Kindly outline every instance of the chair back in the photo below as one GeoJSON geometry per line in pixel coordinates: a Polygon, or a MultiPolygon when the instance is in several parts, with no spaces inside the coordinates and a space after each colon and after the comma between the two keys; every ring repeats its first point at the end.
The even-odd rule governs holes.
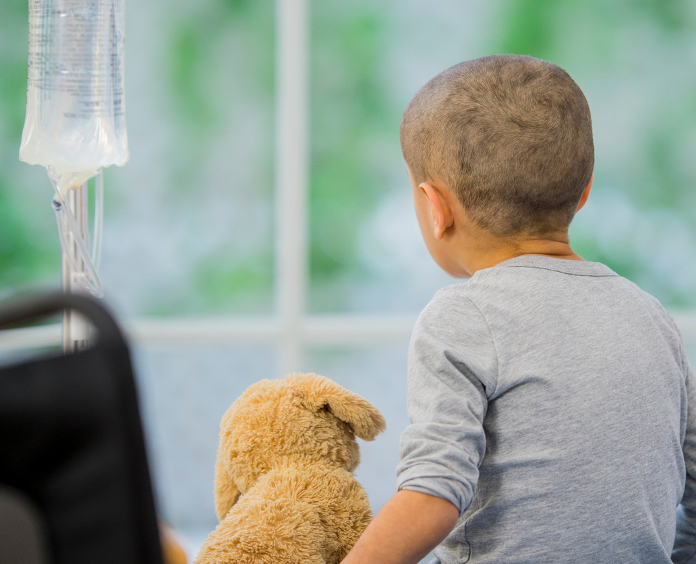
{"type": "MultiPolygon", "coordinates": [[[[18,539],[23,535],[35,541],[19,542],[17,551],[34,543],[36,563],[51,562],[70,564],[162,564],[157,522],[135,385],[128,347],[114,319],[100,302],[85,296],[53,294],[0,306],[0,329],[32,321],[70,309],[76,310],[89,319],[98,332],[98,341],[88,349],[69,355],[50,355],[0,368],[0,529],[8,537],[18,539]],[[11,532],[20,527],[25,533],[11,532]]],[[[4,560],[2,534],[0,530],[0,563],[25,560],[4,560]]]]}

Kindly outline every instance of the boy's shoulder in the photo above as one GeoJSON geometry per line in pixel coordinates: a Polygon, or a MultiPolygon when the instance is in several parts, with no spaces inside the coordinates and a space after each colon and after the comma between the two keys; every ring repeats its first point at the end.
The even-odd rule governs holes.
{"type": "Polygon", "coordinates": [[[521,257],[512,262],[478,272],[469,281],[447,286],[439,290],[418,318],[411,342],[413,353],[419,357],[437,357],[470,368],[483,384],[489,400],[518,381],[512,375],[544,372],[549,367],[572,361],[575,368],[584,366],[597,356],[604,359],[657,357],[670,360],[684,371],[686,356],[683,338],[675,322],[658,300],[603,264],[571,261],[538,261],[539,257],[521,257]]]}
{"type": "Polygon", "coordinates": [[[491,331],[492,327],[504,327],[508,331],[515,323],[520,331],[527,324],[531,325],[552,323],[561,319],[568,323],[578,322],[587,323],[594,315],[597,320],[618,319],[650,319],[662,331],[682,341],[681,334],[676,324],[659,300],[607,266],[598,262],[565,260],[542,256],[521,256],[479,271],[468,281],[449,285],[439,290],[420,315],[424,318],[468,328],[480,325],[491,331]]]}
{"type": "Polygon", "coordinates": [[[468,300],[475,303],[489,297],[497,301],[524,293],[537,291],[541,288],[547,289],[556,288],[561,291],[566,286],[577,288],[592,283],[595,279],[612,278],[620,285],[626,284],[633,289],[641,291],[635,284],[617,274],[607,266],[598,262],[579,261],[560,259],[544,256],[526,255],[507,260],[495,266],[479,270],[469,280],[448,285],[438,290],[427,307],[431,307],[461,300],[468,300]]]}

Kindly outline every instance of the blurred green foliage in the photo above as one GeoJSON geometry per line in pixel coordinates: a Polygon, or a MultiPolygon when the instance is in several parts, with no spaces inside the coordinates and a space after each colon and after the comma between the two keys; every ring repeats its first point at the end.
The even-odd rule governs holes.
{"type": "Polygon", "coordinates": [[[31,283],[45,282],[50,276],[60,272],[60,260],[57,241],[47,236],[48,230],[38,221],[30,202],[23,197],[24,187],[17,172],[22,165],[17,161],[26,103],[28,9],[26,0],[6,0],[0,10],[0,217],[0,289],[15,288],[31,283]]]}
{"type": "MultiPolygon", "coordinates": [[[[266,132],[268,141],[272,141],[274,82],[275,28],[273,3],[244,0],[214,0],[192,5],[189,13],[178,18],[167,40],[170,53],[165,62],[167,81],[164,91],[171,105],[170,117],[176,128],[178,136],[171,164],[171,193],[176,194],[182,209],[193,209],[200,204],[200,189],[243,205],[230,186],[201,187],[201,169],[211,165],[210,158],[219,148],[222,139],[229,139],[229,130],[238,140],[255,133],[247,130],[249,124],[237,122],[229,108],[240,101],[241,92],[247,91],[246,96],[257,94],[256,103],[268,119],[253,126],[266,132]],[[238,68],[239,58],[246,59],[250,68],[238,68]],[[215,78],[229,74],[217,88],[215,78]],[[230,37],[237,39],[234,45],[227,43],[230,37]],[[234,53],[226,51],[235,47],[240,50],[234,53]]],[[[269,244],[259,241],[256,252],[240,257],[235,245],[221,245],[210,249],[206,255],[194,257],[191,266],[191,286],[184,288],[186,295],[178,294],[156,302],[151,314],[191,314],[266,311],[272,302],[273,272],[273,254],[269,244]]],[[[261,150],[262,182],[236,188],[272,199],[273,173],[273,145],[269,142],[261,150]]],[[[232,147],[228,147],[229,172],[225,181],[231,184],[237,181],[234,171],[258,164],[239,161],[232,147]]],[[[198,226],[202,230],[217,227],[212,223],[198,226]]]]}
{"type": "Polygon", "coordinates": [[[254,78],[260,78],[267,90],[266,94],[272,98],[274,69],[273,6],[271,2],[252,2],[248,0],[216,0],[198,4],[193,13],[181,18],[168,39],[169,49],[166,64],[169,70],[169,92],[177,108],[177,121],[185,128],[187,134],[197,134],[197,141],[204,144],[214,130],[221,125],[214,98],[223,96],[227,93],[211,91],[210,83],[211,74],[221,72],[218,48],[228,34],[244,33],[245,47],[258,63],[254,78]]]}
{"type": "Polygon", "coordinates": [[[329,304],[322,300],[322,287],[333,284],[348,276],[361,276],[366,274],[356,255],[356,244],[362,221],[384,195],[380,188],[386,180],[373,152],[381,144],[397,145],[401,110],[392,104],[384,78],[384,59],[389,39],[385,6],[377,3],[356,6],[335,1],[311,2],[311,103],[310,270],[314,293],[310,295],[310,303],[317,309],[341,309],[343,296],[338,292],[327,292],[329,304]]]}
{"type": "MultiPolygon", "coordinates": [[[[684,248],[696,245],[696,172],[691,155],[696,148],[696,91],[685,49],[693,48],[696,25],[693,4],[686,0],[618,0],[609,4],[599,0],[505,0],[485,8],[491,12],[481,51],[489,53],[520,53],[545,58],[567,69],[588,95],[593,112],[598,149],[594,191],[622,192],[642,219],[659,212],[688,226],[684,248]],[[612,106],[634,105],[636,125],[628,135],[626,123],[604,125],[614,114],[612,106]],[[673,69],[669,86],[651,75],[663,66],[673,69]],[[680,74],[677,60],[683,52],[686,60],[680,74]],[[611,144],[626,144],[624,151],[611,144]]],[[[393,61],[390,49],[399,30],[394,23],[395,10],[411,10],[405,17],[428,22],[427,2],[404,5],[395,1],[346,3],[338,0],[311,1],[311,53],[310,304],[313,310],[339,310],[349,307],[341,287],[375,277],[356,251],[366,220],[384,198],[398,160],[398,130],[402,110],[385,71],[393,61]]],[[[165,185],[150,188],[161,192],[162,204],[175,197],[179,210],[196,209],[200,202],[199,186],[208,169],[220,166],[210,159],[227,142],[231,162],[244,139],[260,129],[262,139],[272,138],[275,49],[274,3],[270,1],[208,0],[197,3],[173,3],[150,45],[158,50],[160,73],[144,83],[157,90],[158,105],[168,120],[165,185]],[[239,104],[244,92],[258,100],[258,112],[249,118],[222,109],[239,104]],[[240,60],[248,66],[239,72],[240,60]]],[[[0,13],[0,290],[59,278],[59,253],[55,226],[35,213],[36,198],[21,191],[27,165],[16,161],[25,107],[27,0],[5,0],[0,13]]],[[[190,285],[169,293],[152,289],[151,304],[142,313],[253,311],[272,294],[273,253],[266,240],[258,242],[257,250],[240,257],[237,247],[213,245],[204,254],[187,256],[190,285]]],[[[640,248],[602,245],[590,228],[572,230],[574,244],[586,259],[599,260],[652,291],[669,307],[696,307],[696,283],[676,285],[656,268],[648,269],[640,248]]],[[[217,198],[231,197],[231,189],[244,190],[270,202],[272,196],[274,147],[266,141],[259,157],[252,186],[241,173],[248,163],[236,162],[229,186],[206,187],[217,198]],[[242,188],[232,186],[237,175],[242,188]]],[[[121,196],[107,191],[107,216],[127,213],[121,196]]],[[[162,210],[162,222],[176,226],[182,219],[167,208],[162,210]]],[[[461,60],[480,55],[463,50],[452,57],[461,60]]],[[[128,4],[127,11],[137,11],[139,6],[128,4]]],[[[408,190],[404,168],[403,189],[408,190]]]]}
{"type": "MultiPolygon", "coordinates": [[[[178,18],[170,33],[166,37],[167,55],[163,63],[167,71],[167,83],[162,90],[167,103],[171,103],[171,118],[178,130],[180,150],[172,163],[176,170],[176,185],[181,193],[191,194],[202,164],[215,145],[224,128],[236,128],[238,124],[221,119],[223,113],[221,106],[235,103],[234,92],[218,91],[211,84],[217,74],[235,73],[236,69],[228,63],[223,47],[228,36],[242,37],[246,56],[255,63],[252,77],[242,76],[240,81],[253,80],[262,91],[263,97],[272,104],[274,92],[274,11],[272,2],[251,2],[247,0],[213,0],[192,5],[190,12],[178,18]]],[[[268,148],[269,159],[273,151],[268,148]]],[[[230,60],[235,54],[229,53],[230,60]]]]}
{"type": "Polygon", "coordinates": [[[522,54],[550,60],[555,53],[555,38],[557,14],[560,7],[568,3],[567,0],[518,0],[510,2],[498,23],[501,37],[494,52],[522,54]]]}

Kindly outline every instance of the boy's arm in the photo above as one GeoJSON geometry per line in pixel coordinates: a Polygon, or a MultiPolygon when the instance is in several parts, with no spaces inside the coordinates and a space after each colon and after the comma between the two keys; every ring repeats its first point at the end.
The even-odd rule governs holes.
{"type": "Polygon", "coordinates": [[[408,414],[411,424],[401,436],[401,461],[397,470],[399,492],[386,503],[343,562],[347,564],[416,563],[448,536],[473,498],[478,477],[478,469],[485,451],[485,437],[483,421],[487,408],[487,398],[481,377],[489,384],[497,371],[497,359],[490,331],[481,313],[468,299],[450,299],[451,291],[441,290],[421,314],[414,328],[409,354],[408,414]]]}
{"type": "Polygon", "coordinates": [[[344,560],[342,564],[415,564],[446,537],[454,527],[459,516],[459,510],[449,501],[423,493],[407,490],[399,490],[383,507],[344,560]]]}
{"type": "Polygon", "coordinates": [[[474,497],[479,475],[479,467],[486,451],[486,438],[483,423],[488,407],[487,390],[494,390],[497,376],[497,355],[489,327],[478,308],[466,297],[458,295],[456,287],[439,291],[420,316],[414,328],[409,351],[408,376],[408,412],[410,423],[400,437],[400,462],[397,468],[397,489],[415,491],[447,500],[459,510],[460,516],[464,514],[474,497]]]}
{"type": "Polygon", "coordinates": [[[686,386],[688,402],[687,407],[687,421],[685,438],[683,446],[683,451],[686,469],[686,476],[685,489],[682,500],[677,512],[677,522],[675,542],[672,554],[672,561],[676,564],[696,564],[696,376],[690,366],[684,353],[683,358],[686,368],[686,386]]]}

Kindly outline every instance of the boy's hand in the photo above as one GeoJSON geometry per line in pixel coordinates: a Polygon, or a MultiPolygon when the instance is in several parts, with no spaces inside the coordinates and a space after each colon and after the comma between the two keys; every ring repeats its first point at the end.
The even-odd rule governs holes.
{"type": "Polygon", "coordinates": [[[341,564],[416,564],[451,532],[459,517],[459,510],[449,501],[419,492],[408,490],[400,490],[385,504],[341,564]]]}

